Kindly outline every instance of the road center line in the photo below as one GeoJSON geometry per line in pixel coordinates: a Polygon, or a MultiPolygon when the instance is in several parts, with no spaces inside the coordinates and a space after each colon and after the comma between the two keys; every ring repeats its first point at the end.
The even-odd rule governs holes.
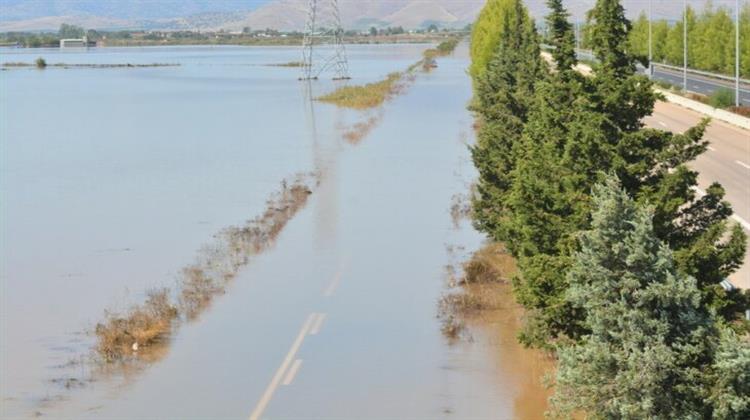
{"type": "Polygon", "coordinates": [[[711,146],[707,146],[707,149],[710,151],[715,152],[716,150],[715,148],[711,146]]]}
{"type": "Polygon", "coordinates": [[[283,385],[287,386],[291,384],[300,368],[302,363],[302,359],[296,359],[287,373],[284,379],[283,384],[283,385]]]}
{"type": "Polygon", "coordinates": [[[305,337],[308,333],[312,325],[313,321],[318,315],[317,313],[312,313],[307,318],[285,358],[258,402],[254,410],[249,417],[250,420],[258,420],[263,413],[268,404],[272,398],[281,381],[284,374],[286,372],[299,349],[305,337]]]}
{"type": "Polygon", "coordinates": [[[741,166],[742,166],[747,169],[750,169],[750,165],[747,164],[741,161],[737,160],[734,162],[738,164],[741,166]]]}
{"type": "Polygon", "coordinates": [[[310,331],[310,335],[316,335],[320,332],[323,322],[326,318],[326,314],[318,314],[317,318],[316,318],[310,331]]]}
{"type": "Polygon", "coordinates": [[[343,274],[343,263],[342,263],[339,269],[336,273],[330,284],[328,286],[324,292],[324,297],[328,297],[332,296],[339,284],[341,280],[341,278],[343,274]]]}
{"type": "Polygon", "coordinates": [[[662,127],[667,128],[668,126],[667,124],[662,121],[658,121],[658,125],[659,123],[662,127]]]}

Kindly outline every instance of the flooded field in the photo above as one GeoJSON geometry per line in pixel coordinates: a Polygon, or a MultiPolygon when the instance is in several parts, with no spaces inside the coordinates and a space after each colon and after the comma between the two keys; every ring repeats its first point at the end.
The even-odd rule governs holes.
{"type": "MultiPolygon", "coordinates": [[[[299,60],[297,48],[202,47],[105,49],[68,53],[51,50],[0,50],[0,62],[30,62],[42,55],[49,63],[88,64],[179,64],[165,67],[16,68],[0,72],[1,311],[0,390],[2,417],[98,418],[541,418],[546,394],[539,379],[549,364],[538,355],[521,349],[514,339],[520,315],[509,297],[502,310],[466,323],[470,338],[450,341],[442,334],[437,305],[445,290],[445,266],[468,258],[482,243],[482,237],[455,215],[455,196],[466,193],[475,175],[467,148],[473,137],[472,117],[466,108],[471,92],[465,44],[452,56],[438,59],[438,68],[417,75],[402,92],[375,110],[357,111],[309,100],[336,89],[334,81],[318,80],[310,88],[296,80],[300,69],[278,65],[299,60]],[[215,244],[237,232],[268,214],[269,205],[290,216],[274,233],[272,243],[230,255],[231,278],[194,317],[189,317],[150,353],[137,348],[127,365],[92,361],[96,325],[105,319],[105,311],[126,312],[154,289],[182,290],[186,269],[215,259],[215,244]],[[283,182],[300,173],[315,174],[314,189],[292,213],[273,200],[283,182]]],[[[353,85],[375,82],[420,60],[426,45],[348,46],[353,85]]]]}

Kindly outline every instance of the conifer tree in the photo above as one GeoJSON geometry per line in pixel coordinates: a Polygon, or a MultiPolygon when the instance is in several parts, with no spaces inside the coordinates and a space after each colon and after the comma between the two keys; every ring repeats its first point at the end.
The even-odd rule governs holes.
{"type": "Polygon", "coordinates": [[[713,407],[713,417],[718,419],[739,420],[750,418],[750,336],[739,336],[729,329],[724,327],[712,368],[714,380],[709,401],[713,407]]]}
{"type": "MultiPolygon", "coordinates": [[[[575,254],[568,278],[570,285],[567,297],[574,306],[582,308],[586,314],[586,323],[590,331],[578,344],[560,349],[554,405],[561,411],[582,410],[594,418],[668,419],[677,418],[706,418],[711,416],[711,406],[705,403],[718,333],[710,314],[701,303],[701,297],[694,278],[677,271],[670,248],[658,239],[651,221],[652,212],[635,204],[614,177],[608,177],[603,184],[594,187],[591,229],[580,236],[580,251],[575,254]]],[[[731,384],[717,388],[717,394],[731,394],[737,388],[731,384]]]]}
{"type": "Polygon", "coordinates": [[[681,272],[697,277],[704,292],[704,300],[717,308],[728,319],[736,319],[747,297],[736,292],[726,295],[717,284],[736,269],[744,257],[746,235],[738,227],[727,233],[726,219],[731,215],[731,207],[722,200],[724,190],[717,185],[709,189],[706,196],[699,198],[694,194],[698,174],[685,166],[706,150],[707,144],[702,139],[708,120],[682,134],[643,128],[641,119],[652,112],[655,99],[649,80],[635,73],[635,60],[626,50],[628,25],[618,1],[600,0],[592,12],[592,35],[598,57],[610,64],[598,66],[592,78],[566,77],[558,72],[537,84],[537,98],[528,116],[516,155],[517,162],[509,179],[513,182],[506,197],[505,239],[519,262],[520,275],[514,282],[518,301],[531,310],[531,318],[521,337],[524,343],[537,346],[549,345],[556,337],[565,336],[575,339],[585,332],[582,319],[585,314],[567,306],[564,297],[567,287],[566,273],[571,257],[577,246],[575,239],[578,231],[588,229],[592,187],[601,180],[601,173],[613,172],[619,176],[626,191],[638,201],[653,206],[656,235],[674,249],[681,272]]]}
{"type": "Polygon", "coordinates": [[[552,56],[556,64],[557,70],[567,75],[572,67],[577,64],[577,59],[575,49],[575,40],[572,26],[568,20],[569,13],[563,8],[562,0],[547,0],[547,6],[551,12],[546,16],[546,20],[549,31],[550,44],[554,47],[552,56]]]}
{"type": "Polygon", "coordinates": [[[526,122],[528,109],[533,98],[534,85],[539,78],[543,77],[543,65],[540,58],[538,37],[534,25],[520,0],[514,0],[513,8],[504,13],[503,30],[495,53],[486,70],[476,80],[476,104],[471,108],[479,114],[481,127],[479,131],[476,145],[471,148],[473,161],[479,172],[478,197],[474,202],[475,221],[478,227],[498,240],[504,240],[502,221],[504,217],[504,197],[510,184],[510,177],[515,164],[515,149],[526,122]]]}

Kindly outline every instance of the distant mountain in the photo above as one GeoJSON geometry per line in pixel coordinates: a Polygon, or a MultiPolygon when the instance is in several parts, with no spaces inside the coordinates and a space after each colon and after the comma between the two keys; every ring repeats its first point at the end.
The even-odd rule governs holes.
{"type": "Polygon", "coordinates": [[[61,23],[75,24],[90,29],[139,29],[205,29],[217,27],[227,22],[241,19],[248,13],[273,0],[0,0],[0,31],[57,30],[61,23]]]}
{"type": "Polygon", "coordinates": [[[95,16],[125,20],[149,20],[186,17],[192,15],[211,12],[226,12],[251,11],[273,0],[0,0],[0,21],[16,21],[55,16],[73,16],[82,15],[95,16]]]}
{"type": "MultiPolygon", "coordinates": [[[[308,0],[0,0],[0,31],[43,30],[56,30],[61,23],[75,24],[94,29],[127,28],[162,29],[200,29],[204,30],[221,29],[238,31],[245,27],[259,29],[300,30],[304,28],[307,15],[308,0]]],[[[444,26],[463,26],[471,22],[486,0],[339,0],[343,25],[348,29],[365,29],[371,26],[402,26],[406,28],[416,28],[433,23],[444,26]]],[[[324,23],[328,0],[320,0],[322,19],[324,23]]]]}
{"type": "MultiPolygon", "coordinates": [[[[448,27],[459,27],[471,23],[486,0],[339,0],[339,4],[343,26],[348,29],[365,29],[371,26],[402,26],[406,28],[419,28],[433,23],[448,27]]],[[[247,14],[244,19],[222,25],[223,29],[238,30],[245,26],[257,29],[272,28],[284,30],[298,30],[304,28],[307,12],[308,0],[275,0],[247,14]]],[[[327,2],[324,0],[319,3],[323,22],[325,27],[327,2]]]]}
{"type": "MultiPolygon", "coordinates": [[[[56,30],[61,23],[71,23],[91,29],[110,29],[223,30],[238,31],[246,27],[258,29],[300,30],[304,28],[307,15],[308,0],[0,0],[0,31],[45,30],[56,30]]],[[[401,26],[408,29],[425,27],[432,23],[445,27],[460,27],[472,22],[486,0],[339,0],[343,26],[347,29],[366,29],[370,27],[401,26]]],[[[569,9],[574,20],[581,20],[586,10],[593,6],[594,0],[568,0],[564,2],[569,9]]],[[[545,0],[525,0],[526,5],[538,20],[546,13],[545,0]]],[[[671,16],[676,9],[662,10],[664,5],[657,4],[655,12],[661,17],[671,16]]],[[[638,3],[628,14],[633,17],[642,9],[640,2],[630,2],[631,6],[638,3]]],[[[318,0],[323,15],[330,0],[318,0]]],[[[699,7],[704,0],[687,0],[691,5],[699,7]]],[[[323,26],[326,19],[322,16],[323,26]]]]}

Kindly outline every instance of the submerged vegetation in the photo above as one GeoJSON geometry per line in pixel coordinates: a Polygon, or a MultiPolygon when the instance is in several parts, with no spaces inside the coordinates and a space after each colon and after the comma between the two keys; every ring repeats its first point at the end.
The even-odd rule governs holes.
{"type": "MultiPolygon", "coordinates": [[[[642,119],[651,114],[658,96],[648,78],[635,72],[640,59],[628,51],[630,23],[619,0],[598,0],[589,14],[590,44],[597,60],[588,78],[576,71],[573,30],[561,0],[548,0],[548,42],[553,45],[551,67],[541,60],[535,25],[521,0],[490,0],[474,26],[471,73],[476,94],[471,108],[477,115],[477,141],[470,151],[480,177],[472,206],[475,226],[503,245],[519,267],[512,279],[515,298],[526,310],[526,323],[519,338],[525,345],[549,350],[559,356],[554,413],[567,416],[577,412],[593,418],[749,418],[750,412],[746,368],[750,363],[748,325],[743,313],[750,303],[750,291],[724,290],[719,284],[741,266],[746,250],[746,233],[729,219],[733,209],[724,199],[724,189],[716,182],[701,197],[695,193],[698,174],[687,165],[707,150],[703,135],[709,121],[705,120],[681,134],[643,127],[642,119]]],[[[488,271],[486,262],[473,267],[466,266],[467,278],[507,279],[509,273],[488,271]]],[[[450,306],[471,311],[487,299],[459,297],[450,297],[450,306]]]]}
{"type": "Polygon", "coordinates": [[[150,291],[145,302],[123,313],[106,312],[104,321],[96,325],[95,332],[97,343],[95,349],[101,360],[108,362],[123,361],[145,355],[164,344],[181,319],[194,320],[209,306],[215,297],[224,293],[229,282],[235,278],[242,267],[248,264],[252,256],[262,252],[274,243],[281,231],[300,209],[304,207],[312,190],[310,184],[318,180],[318,175],[306,176],[299,175],[289,186],[285,180],[280,190],[267,201],[264,213],[242,226],[230,227],[219,233],[216,242],[203,250],[195,263],[184,268],[176,290],[162,289],[150,291]]]}
{"type": "Polygon", "coordinates": [[[404,71],[389,73],[385,79],[380,81],[356,86],[343,86],[328,94],[318,97],[318,101],[334,104],[341,107],[363,110],[378,107],[394,96],[402,92],[408,82],[413,81],[414,72],[418,69],[428,70],[434,62],[434,57],[447,55],[452,53],[459,41],[459,38],[451,38],[440,43],[436,49],[428,49],[423,54],[423,59],[410,66],[404,71]]]}
{"type": "Polygon", "coordinates": [[[467,320],[481,316],[488,311],[506,309],[503,304],[507,301],[506,295],[510,277],[514,275],[516,269],[514,260],[501,243],[491,243],[476,251],[469,260],[458,269],[451,266],[447,267],[448,274],[447,285],[449,291],[440,298],[438,316],[441,321],[441,331],[448,339],[453,340],[460,338],[465,329],[465,324],[467,320]]]}
{"type": "Polygon", "coordinates": [[[402,87],[401,81],[405,73],[403,72],[392,72],[383,80],[359,86],[344,86],[330,93],[316,99],[320,101],[334,104],[343,107],[357,109],[365,109],[377,107],[393,96],[399,93],[402,87]]]}
{"type": "Polygon", "coordinates": [[[434,48],[427,49],[423,53],[423,57],[427,60],[433,59],[437,57],[446,56],[452,54],[457,46],[460,40],[459,38],[451,38],[440,43],[434,48]]]}
{"type": "Polygon", "coordinates": [[[363,138],[367,136],[378,123],[382,117],[382,113],[376,113],[378,114],[371,115],[364,120],[356,123],[345,129],[343,136],[344,140],[351,144],[358,144],[363,138]]]}
{"type": "Polygon", "coordinates": [[[268,66],[277,67],[287,67],[294,68],[301,67],[305,64],[304,63],[299,61],[291,61],[293,62],[282,63],[272,64],[268,64],[268,66]]]}
{"type": "Polygon", "coordinates": [[[70,68],[88,68],[97,69],[120,68],[140,68],[163,67],[173,67],[180,66],[180,64],[174,63],[160,63],[138,64],[127,63],[111,64],[61,63],[48,63],[40,56],[34,63],[18,62],[6,62],[2,64],[2,68],[19,68],[36,67],[41,69],[49,67],[69,69],[70,68]]]}
{"type": "Polygon", "coordinates": [[[139,351],[147,351],[149,347],[162,343],[170,334],[178,314],[177,308],[170,302],[169,289],[161,289],[148,292],[146,302],[135,306],[124,314],[106,313],[105,320],[97,325],[95,329],[97,340],[96,351],[104,360],[109,362],[122,359],[126,355],[139,351]]]}

